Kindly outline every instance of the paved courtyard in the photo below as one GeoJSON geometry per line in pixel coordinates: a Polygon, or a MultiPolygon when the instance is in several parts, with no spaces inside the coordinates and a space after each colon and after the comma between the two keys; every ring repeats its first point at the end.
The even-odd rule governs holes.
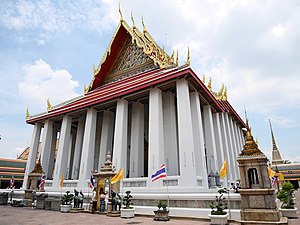
{"type": "MultiPolygon", "coordinates": [[[[147,225],[152,224],[183,225],[203,225],[211,223],[208,221],[203,221],[194,219],[177,219],[173,218],[167,222],[163,222],[153,221],[153,217],[136,216],[135,218],[129,219],[116,218],[108,217],[104,215],[97,214],[83,213],[62,213],[54,211],[44,210],[39,210],[28,208],[6,206],[0,205],[0,225],[42,225],[50,224],[63,225],[88,224],[118,225],[132,224],[132,225],[136,224],[147,225]]],[[[288,220],[290,225],[300,225],[300,209],[297,212],[299,219],[288,220]]],[[[300,191],[297,191],[296,193],[297,201],[297,205],[299,209],[300,203],[300,191]]],[[[232,224],[240,224],[238,223],[229,223],[232,224]]]]}

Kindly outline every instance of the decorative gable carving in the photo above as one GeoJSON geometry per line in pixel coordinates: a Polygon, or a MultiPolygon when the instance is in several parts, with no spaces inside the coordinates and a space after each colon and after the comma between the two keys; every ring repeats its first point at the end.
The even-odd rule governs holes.
{"type": "Polygon", "coordinates": [[[120,52],[111,69],[104,79],[104,84],[106,84],[118,80],[143,72],[153,69],[158,68],[158,66],[154,65],[153,60],[148,56],[144,53],[143,49],[139,47],[134,43],[133,44],[132,40],[130,36],[128,36],[120,52]]]}

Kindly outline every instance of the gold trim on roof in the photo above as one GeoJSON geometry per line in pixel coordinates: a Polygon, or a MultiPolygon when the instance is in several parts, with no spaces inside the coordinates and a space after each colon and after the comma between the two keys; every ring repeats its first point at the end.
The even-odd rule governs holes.
{"type": "Polygon", "coordinates": [[[203,84],[205,84],[206,80],[205,74],[203,74],[202,81],[203,84]]]}
{"type": "Polygon", "coordinates": [[[210,76],[210,79],[208,83],[207,87],[211,92],[212,90],[212,78],[210,76]]]}
{"type": "Polygon", "coordinates": [[[30,117],[29,108],[27,106],[25,117],[25,118],[27,121],[30,117]]]}
{"type": "MultiPolygon", "coordinates": [[[[108,46],[106,51],[101,60],[97,68],[93,67],[94,76],[90,83],[91,84],[87,87],[89,91],[93,85],[96,76],[100,71],[102,65],[105,61],[108,55],[110,55],[111,47],[112,44],[121,26],[125,28],[131,37],[132,39],[132,43],[135,43],[138,47],[143,49],[144,53],[150,58],[151,58],[155,65],[157,65],[161,68],[164,68],[177,65],[178,60],[176,58],[176,63],[174,63],[174,58],[171,57],[160,47],[158,45],[146,29],[145,24],[142,17],[143,33],[141,33],[135,25],[134,21],[133,16],[131,17],[133,24],[132,29],[123,19],[122,13],[119,4],[120,22],[108,46]]],[[[177,58],[178,58],[178,54],[177,53],[177,58]]]]}
{"type": "Polygon", "coordinates": [[[187,60],[186,64],[189,66],[190,66],[190,49],[188,46],[187,60]]]}
{"type": "Polygon", "coordinates": [[[50,102],[50,99],[48,97],[47,102],[47,111],[51,110],[52,106],[50,102]]]}

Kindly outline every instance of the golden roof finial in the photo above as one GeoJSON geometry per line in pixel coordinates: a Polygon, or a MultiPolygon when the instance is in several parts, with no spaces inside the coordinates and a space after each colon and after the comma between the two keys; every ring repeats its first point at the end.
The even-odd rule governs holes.
{"type": "Polygon", "coordinates": [[[51,102],[50,104],[50,99],[48,97],[47,102],[47,111],[49,111],[52,107],[51,102]]]}
{"type": "Polygon", "coordinates": [[[136,27],[135,22],[133,17],[133,13],[131,12],[132,28],[135,29],[136,29],[136,27]]]}
{"type": "Polygon", "coordinates": [[[256,136],[256,143],[258,146],[258,138],[256,136]]]}
{"type": "Polygon", "coordinates": [[[120,22],[123,22],[124,21],[121,10],[121,5],[120,7],[121,3],[120,1],[119,4],[119,10],[120,18],[120,22]]]}
{"type": "Polygon", "coordinates": [[[174,50],[172,50],[172,52],[171,57],[170,57],[172,62],[174,63],[174,53],[175,55],[174,50]]]}
{"type": "Polygon", "coordinates": [[[205,74],[203,74],[202,81],[203,84],[205,84],[206,80],[205,74]]]}
{"type": "Polygon", "coordinates": [[[88,93],[88,91],[89,87],[88,89],[84,83],[84,94],[88,93]]]}
{"type": "Polygon", "coordinates": [[[27,121],[30,117],[29,108],[27,106],[25,118],[27,121]]]}
{"type": "Polygon", "coordinates": [[[143,29],[143,33],[146,33],[147,32],[146,27],[144,23],[144,17],[142,15],[142,23],[143,29]]]}
{"type": "Polygon", "coordinates": [[[207,87],[211,92],[212,90],[212,78],[210,77],[209,83],[208,83],[207,87]]]}
{"type": "Polygon", "coordinates": [[[222,98],[223,101],[226,101],[228,97],[227,96],[227,87],[225,87],[224,92],[222,98]]]}
{"type": "Polygon", "coordinates": [[[180,65],[178,63],[179,52],[178,54],[178,50],[177,48],[176,60],[176,64],[175,62],[176,66],[180,65]]]}
{"type": "Polygon", "coordinates": [[[190,64],[190,48],[188,47],[187,60],[186,64],[189,66],[190,64]]]}

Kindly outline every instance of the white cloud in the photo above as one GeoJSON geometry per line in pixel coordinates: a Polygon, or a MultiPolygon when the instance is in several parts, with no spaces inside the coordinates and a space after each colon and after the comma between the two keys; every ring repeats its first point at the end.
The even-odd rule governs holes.
{"type": "Polygon", "coordinates": [[[23,70],[25,74],[25,80],[18,85],[19,89],[19,93],[28,106],[32,106],[34,109],[39,110],[43,109],[43,112],[46,108],[46,101],[49,97],[52,104],[56,104],[74,97],[79,96],[73,89],[79,86],[78,81],[72,80],[72,75],[66,70],[53,70],[50,65],[41,59],[36,61],[32,64],[24,65],[23,70]]]}

